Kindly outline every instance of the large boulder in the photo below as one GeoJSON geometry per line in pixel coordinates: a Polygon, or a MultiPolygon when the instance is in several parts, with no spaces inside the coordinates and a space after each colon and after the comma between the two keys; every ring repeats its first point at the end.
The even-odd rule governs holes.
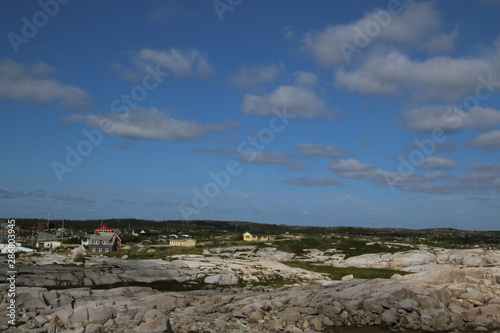
{"type": "Polygon", "coordinates": [[[172,330],[167,319],[163,316],[159,317],[158,317],[153,320],[144,323],[140,325],[134,329],[134,332],[139,333],[149,333],[172,332],[172,330]]]}
{"type": "Polygon", "coordinates": [[[351,257],[347,258],[344,262],[346,267],[376,268],[383,269],[391,268],[391,264],[390,262],[392,258],[392,254],[388,253],[381,253],[377,254],[368,254],[351,257]]]}
{"type": "Polygon", "coordinates": [[[84,246],[80,245],[80,246],[71,250],[71,255],[73,259],[78,259],[86,255],[87,252],[84,246]]]}
{"type": "Polygon", "coordinates": [[[219,274],[208,276],[204,279],[204,283],[208,284],[219,285],[235,285],[239,283],[238,279],[235,275],[228,273],[226,274],[219,274]]]}
{"type": "Polygon", "coordinates": [[[436,262],[436,258],[437,258],[435,254],[427,251],[416,250],[414,251],[399,252],[392,255],[391,263],[394,268],[402,268],[410,266],[424,265],[436,262]]]}

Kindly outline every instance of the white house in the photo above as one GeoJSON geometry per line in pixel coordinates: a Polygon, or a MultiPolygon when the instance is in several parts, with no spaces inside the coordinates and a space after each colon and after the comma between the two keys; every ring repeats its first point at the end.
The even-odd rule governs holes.
{"type": "MultiPolygon", "coordinates": [[[[35,252],[38,250],[35,248],[29,247],[27,243],[23,243],[18,242],[14,243],[15,247],[14,248],[14,252],[35,252]]],[[[0,243],[0,253],[4,254],[11,253],[11,247],[8,247],[8,244],[6,244],[2,243],[1,245],[0,243]]]]}
{"type": "Polygon", "coordinates": [[[51,240],[49,241],[37,241],[36,246],[38,248],[58,248],[62,246],[62,245],[61,241],[55,240],[51,240]]]}

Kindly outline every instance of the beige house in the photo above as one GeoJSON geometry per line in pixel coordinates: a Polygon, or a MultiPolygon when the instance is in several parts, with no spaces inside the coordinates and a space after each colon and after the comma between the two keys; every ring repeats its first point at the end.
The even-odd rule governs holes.
{"type": "Polygon", "coordinates": [[[170,239],[169,241],[169,245],[174,246],[192,247],[196,245],[196,240],[189,238],[185,238],[187,239],[170,239]]]}

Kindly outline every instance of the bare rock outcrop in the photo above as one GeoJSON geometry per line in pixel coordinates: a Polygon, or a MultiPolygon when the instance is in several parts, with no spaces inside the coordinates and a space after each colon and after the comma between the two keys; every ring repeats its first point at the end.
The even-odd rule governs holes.
{"type": "MultiPolygon", "coordinates": [[[[391,279],[377,279],[371,280],[353,279],[326,286],[319,285],[287,286],[275,289],[268,287],[252,287],[182,292],[159,292],[146,287],[124,287],[107,290],[92,290],[85,288],[51,291],[41,288],[20,287],[18,291],[18,305],[27,311],[24,318],[20,318],[18,327],[9,327],[0,321],[0,329],[9,332],[21,332],[29,329],[47,331],[58,326],[58,332],[99,332],[105,330],[122,333],[126,332],[203,331],[232,332],[302,331],[321,332],[337,326],[371,325],[388,326],[398,330],[443,331],[462,330],[468,328],[483,330],[500,329],[500,292],[498,285],[499,271],[497,267],[461,269],[447,265],[440,274],[430,275],[424,272],[405,276],[395,276],[391,279]],[[40,316],[34,316],[32,301],[44,302],[40,316]],[[69,304],[70,297],[78,295],[74,311],[69,304]]],[[[0,308],[0,319],[5,309],[0,308]]],[[[5,298],[5,291],[0,295],[5,298]]]]}

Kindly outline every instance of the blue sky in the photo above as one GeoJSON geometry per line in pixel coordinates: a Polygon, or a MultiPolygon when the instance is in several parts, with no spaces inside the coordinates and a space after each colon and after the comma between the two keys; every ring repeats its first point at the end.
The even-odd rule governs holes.
{"type": "Polygon", "coordinates": [[[314,1],[250,1],[246,0],[192,1],[155,0],[147,1],[94,1],[42,0],[38,2],[6,1],[0,13],[0,107],[1,113],[0,216],[25,217],[67,219],[136,218],[160,220],[185,219],[238,220],[297,225],[428,228],[437,227],[500,231],[500,56],[500,1],[314,1]]]}

